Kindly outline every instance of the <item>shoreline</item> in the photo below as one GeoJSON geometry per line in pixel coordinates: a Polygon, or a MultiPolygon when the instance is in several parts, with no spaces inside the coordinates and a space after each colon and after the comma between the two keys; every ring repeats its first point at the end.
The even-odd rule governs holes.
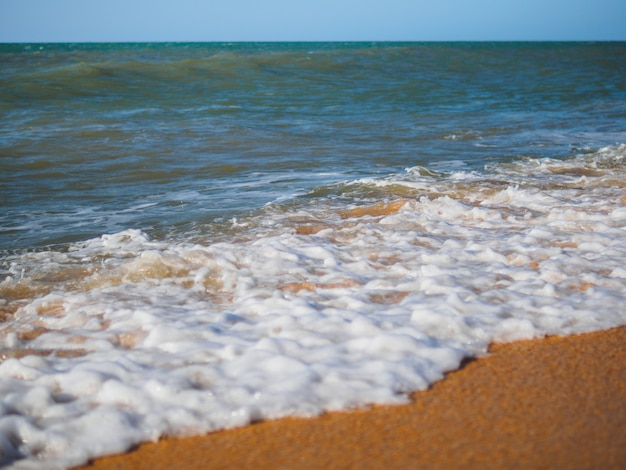
{"type": "Polygon", "coordinates": [[[163,440],[157,443],[144,444],[125,454],[96,459],[80,469],[149,469],[184,468],[188,469],[271,468],[341,469],[346,468],[527,468],[609,469],[626,468],[626,327],[565,337],[552,337],[535,340],[492,345],[489,356],[469,361],[459,370],[450,373],[426,391],[413,393],[410,405],[376,406],[369,409],[330,413],[311,419],[292,418],[263,422],[236,429],[216,432],[204,436],[163,440]]]}

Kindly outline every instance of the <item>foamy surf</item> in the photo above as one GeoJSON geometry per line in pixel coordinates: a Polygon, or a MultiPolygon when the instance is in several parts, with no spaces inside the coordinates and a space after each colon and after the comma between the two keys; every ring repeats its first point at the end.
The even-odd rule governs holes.
{"type": "Polygon", "coordinates": [[[316,199],[270,205],[247,219],[225,223],[222,231],[205,236],[195,231],[191,242],[182,237],[155,240],[141,230],[126,230],[55,249],[9,253],[3,258],[0,383],[0,446],[3,463],[16,468],[60,468],[80,464],[93,457],[125,451],[135,444],[168,436],[193,435],[286,416],[315,416],[323,412],[377,404],[405,403],[410,392],[424,389],[460,365],[463,358],[484,355],[490,343],[586,332],[625,324],[626,250],[626,196],[624,192],[626,145],[621,144],[566,159],[521,159],[513,163],[489,165],[485,171],[437,171],[414,167],[399,175],[341,183],[316,199]],[[361,194],[350,206],[336,194],[361,194]]]}

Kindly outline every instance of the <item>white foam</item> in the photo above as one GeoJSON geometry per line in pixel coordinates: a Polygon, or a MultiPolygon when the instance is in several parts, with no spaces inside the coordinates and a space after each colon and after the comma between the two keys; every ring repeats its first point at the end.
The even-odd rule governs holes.
{"type": "Polygon", "coordinates": [[[252,421],[292,415],[306,416],[373,403],[404,403],[409,392],[424,389],[460,364],[464,357],[484,354],[489,343],[596,330],[625,324],[626,249],[623,157],[626,149],[622,144],[567,161],[523,161],[490,169],[490,178],[471,172],[447,175],[414,170],[394,178],[367,182],[386,187],[406,186],[418,191],[400,210],[386,214],[351,214],[319,207],[288,213],[278,211],[247,220],[233,240],[198,244],[153,240],[140,230],[128,230],[72,245],[69,250],[18,254],[8,257],[8,276],[0,285],[5,307],[16,309],[10,320],[1,324],[0,346],[6,358],[0,365],[0,450],[3,462],[17,468],[55,468],[83,464],[88,458],[123,451],[138,442],[244,425],[252,421]],[[297,233],[303,218],[324,228],[308,236],[297,233]]]}

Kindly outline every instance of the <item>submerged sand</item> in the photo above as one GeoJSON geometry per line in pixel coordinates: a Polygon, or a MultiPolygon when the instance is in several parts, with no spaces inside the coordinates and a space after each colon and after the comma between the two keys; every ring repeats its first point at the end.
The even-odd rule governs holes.
{"type": "Polygon", "coordinates": [[[283,419],[192,438],[164,440],[156,444],[146,444],[127,454],[95,460],[88,468],[105,469],[261,469],[354,469],[381,468],[406,469],[418,468],[579,469],[626,469],[626,327],[563,338],[557,337],[493,346],[489,357],[468,362],[462,369],[450,374],[427,391],[415,393],[411,404],[404,406],[387,406],[341,413],[330,413],[314,419],[283,419]]]}

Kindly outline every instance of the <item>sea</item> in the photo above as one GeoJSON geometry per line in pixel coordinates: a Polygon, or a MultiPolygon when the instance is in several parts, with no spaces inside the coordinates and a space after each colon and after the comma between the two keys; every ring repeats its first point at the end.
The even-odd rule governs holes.
{"type": "Polygon", "coordinates": [[[489,344],[601,330],[626,324],[626,42],[611,42],[333,43],[174,43],[0,44],[0,466],[19,469],[68,468],[160,438],[196,435],[288,416],[313,417],[329,411],[408,402],[410,393],[424,390],[471,358],[487,355],[489,344]]]}

